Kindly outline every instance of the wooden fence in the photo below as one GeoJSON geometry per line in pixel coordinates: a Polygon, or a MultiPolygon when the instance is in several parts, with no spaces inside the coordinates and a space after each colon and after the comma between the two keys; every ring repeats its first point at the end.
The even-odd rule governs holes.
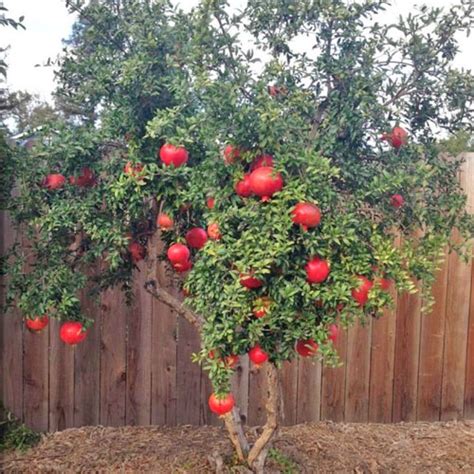
{"type": "MultiPolygon", "coordinates": [[[[168,308],[140,290],[146,272],[143,266],[136,279],[137,297],[132,307],[127,307],[118,291],[110,291],[103,295],[99,309],[84,299],[84,307],[95,319],[95,324],[86,340],[76,347],[65,346],[58,338],[58,324],[53,321],[45,332],[36,335],[26,331],[20,315],[0,317],[0,343],[1,365],[0,392],[4,405],[34,429],[52,431],[81,425],[215,424],[220,422],[206,408],[211,386],[205,373],[191,361],[191,354],[199,349],[199,339],[194,329],[181,318],[176,318],[168,308]]],[[[420,297],[406,294],[399,295],[396,309],[365,327],[356,326],[341,337],[337,345],[345,366],[335,370],[301,359],[283,367],[284,410],[286,424],[320,420],[378,422],[474,418],[474,268],[451,253],[440,271],[435,286],[436,303],[432,315],[420,316],[420,297]]],[[[248,359],[244,356],[235,376],[234,393],[249,424],[262,424],[263,378],[259,372],[250,372],[248,359]]],[[[470,209],[474,212],[474,154],[468,154],[462,178],[469,200],[470,209]]],[[[12,236],[3,215],[2,249],[10,243],[12,236]]],[[[157,267],[157,279],[166,284],[163,267],[157,267]]]]}

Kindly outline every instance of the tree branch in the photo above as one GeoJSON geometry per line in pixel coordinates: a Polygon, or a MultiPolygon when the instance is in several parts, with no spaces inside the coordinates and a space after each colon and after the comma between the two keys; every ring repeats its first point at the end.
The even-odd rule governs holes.
{"type": "Polygon", "coordinates": [[[246,461],[246,457],[249,450],[249,445],[246,437],[244,432],[240,416],[240,411],[238,407],[234,407],[234,409],[223,417],[230,438],[236,450],[239,461],[244,462],[246,461]]]}
{"type": "Polygon", "coordinates": [[[160,301],[168,306],[178,314],[184,318],[193,325],[199,329],[203,324],[203,318],[195,313],[187,307],[178,299],[162,287],[158,287],[156,280],[147,280],[144,286],[147,292],[160,301]]]}
{"type": "Polygon", "coordinates": [[[277,432],[278,427],[279,405],[280,385],[279,372],[273,363],[267,363],[265,368],[266,372],[267,389],[267,394],[266,411],[267,419],[262,433],[253,446],[248,455],[248,463],[250,467],[258,473],[263,473],[264,465],[267,454],[270,447],[270,443],[277,432]]]}

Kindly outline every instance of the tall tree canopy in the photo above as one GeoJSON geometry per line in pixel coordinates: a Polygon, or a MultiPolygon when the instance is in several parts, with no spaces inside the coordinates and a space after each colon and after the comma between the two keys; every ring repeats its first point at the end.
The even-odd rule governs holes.
{"type": "MultiPolygon", "coordinates": [[[[389,3],[384,0],[303,0],[298,2],[249,0],[242,11],[233,11],[225,0],[204,0],[187,14],[165,1],[114,1],[68,4],[81,14],[59,68],[57,97],[70,111],[70,120],[45,130],[43,144],[13,161],[21,193],[8,204],[16,223],[27,233],[29,246],[15,247],[9,259],[10,297],[30,320],[44,314],[90,326],[81,311],[78,292],[87,286],[93,294],[118,283],[129,293],[135,264],[145,256],[148,239],[159,227],[171,266],[187,295],[184,305],[151,279],[146,289],[199,327],[203,348],[197,358],[208,368],[217,397],[209,401],[212,410],[226,414],[234,404],[227,392],[236,356],[249,353],[252,361],[264,364],[269,380],[268,422],[261,438],[250,448],[239,428],[236,410],[225,418],[238,453],[253,469],[260,470],[276,427],[278,366],[297,355],[318,357],[329,363],[337,361],[332,342],[339,328],[380,314],[392,300],[387,288],[393,284],[401,291],[415,291],[417,279],[423,281],[426,296],[454,228],[462,237],[453,247],[460,252],[473,231],[473,218],[465,212],[465,198],[457,179],[461,161],[438,154],[437,139],[440,131],[472,130],[474,83],[472,73],[451,67],[458,50],[457,33],[468,33],[474,18],[474,5],[466,0],[448,10],[423,8],[386,26],[376,19],[389,3]]],[[[81,333],[65,340],[76,342],[87,334],[81,333]]]]}

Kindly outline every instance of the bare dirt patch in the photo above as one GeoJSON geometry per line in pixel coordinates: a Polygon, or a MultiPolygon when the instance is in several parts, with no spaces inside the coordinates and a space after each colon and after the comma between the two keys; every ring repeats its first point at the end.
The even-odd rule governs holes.
{"type": "MultiPolygon", "coordinates": [[[[326,422],[306,424],[283,428],[267,472],[341,473],[346,472],[364,473],[459,472],[474,472],[474,422],[375,424],[338,424],[326,422]]],[[[5,454],[0,462],[0,472],[89,472],[93,471],[110,472],[195,473],[208,473],[212,472],[207,456],[216,450],[227,456],[227,461],[231,462],[231,447],[223,430],[215,427],[196,427],[184,426],[171,428],[163,427],[123,427],[119,428],[85,427],[46,435],[38,445],[24,453],[17,452],[5,454]]]]}

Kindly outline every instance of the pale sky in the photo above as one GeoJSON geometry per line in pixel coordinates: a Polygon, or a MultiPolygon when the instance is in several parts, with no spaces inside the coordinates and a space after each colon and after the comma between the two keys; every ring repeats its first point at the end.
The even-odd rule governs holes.
{"type": "MultiPolygon", "coordinates": [[[[69,15],[65,6],[65,0],[3,0],[5,7],[9,9],[8,16],[15,18],[25,15],[24,23],[26,30],[14,30],[10,28],[1,28],[0,46],[10,45],[7,55],[8,71],[8,83],[10,90],[26,90],[38,94],[44,99],[49,99],[54,86],[53,67],[35,67],[35,64],[43,64],[50,58],[54,59],[62,50],[62,39],[68,37],[75,19],[75,15],[69,15]]],[[[461,54],[456,62],[456,66],[474,70],[474,55],[472,51],[474,42],[472,35],[470,39],[463,38],[461,44],[461,54]]],[[[384,14],[388,22],[400,12],[408,13],[413,7],[413,2],[409,0],[392,0],[393,7],[384,14]]],[[[430,6],[448,6],[456,2],[452,0],[428,0],[416,3],[424,3],[430,6]]],[[[197,4],[199,0],[174,0],[186,9],[197,4]]],[[[230,0],[230,4],[238,8],[244,4],[247,0],[230,0]]]]}

